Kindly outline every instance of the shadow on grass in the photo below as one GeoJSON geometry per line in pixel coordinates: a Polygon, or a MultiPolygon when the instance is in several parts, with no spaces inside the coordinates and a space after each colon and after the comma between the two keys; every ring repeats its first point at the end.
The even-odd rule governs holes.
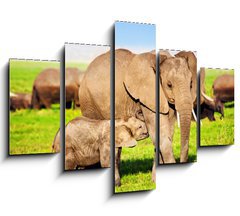
{"type": "Polygon", "coordinates": [[[153,159],[148,158],[150,159],[146,159],[140,160],[141,159],[133,160],[127,160],[121,161],[120,169],[121,177],[124,177],[122,176],[127,175],[136,174],[140,172],[142,173],[146,173],[150,171],[152,171],[153,161],[153,159]]]}
{"type": "Polygon", "coordinates": [[[230,103],[225,103],[224,106],[226,108],[234,108],[234,102],[228,102],[230,103]]]}
{"type": "MultiPolygon", "coordinates": [[[[188,158],[188,162],[186,163],[192,163],[197,161],[197,155],[189,155],[188,158]]],[[[176,160],[176,164],[181,164],[180,161],[180,157],[175,158],[176,160]]]]}

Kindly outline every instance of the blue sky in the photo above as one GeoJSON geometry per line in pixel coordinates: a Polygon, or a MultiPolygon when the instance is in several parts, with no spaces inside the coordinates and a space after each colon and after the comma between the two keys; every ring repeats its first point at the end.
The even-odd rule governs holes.
{"type": "Polygon", "coordinates": [[[125,22],[116,22],[115,25],[115,49],[122,48],[128,49],[136,53],[140,53],[153,50],[156,49],[156,27],[155,25],[145,24],[129,23],[125,22]]]}

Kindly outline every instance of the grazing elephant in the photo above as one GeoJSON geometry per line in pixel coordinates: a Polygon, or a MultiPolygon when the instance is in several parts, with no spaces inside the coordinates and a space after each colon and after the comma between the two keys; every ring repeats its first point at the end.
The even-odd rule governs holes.
{"type": "Polygon", "coordinates": [[[184,163],[188,161],[188,157],[189,141],[191,121],[193,109],[197,104],[196,96],[197,88],[196,90],[197,82],[197,60],[193,52],[188,52],[182,51],[173,56],[166,55],[166,53],[160,51],[160,96],[162,87],[162,98],[160,98],[160,118],[160,163],[176,163],[173,153],[172,144],[174,132],[174,127],[177,116],[179,116],[180,123],[181,139],[181,145],[180,162],[184,163]],[[163,113],[161,110],[161,105],[163,108],[163,113]]]}
{"type": "Polygon", "coordinates": [[[33,85],[32,96],[32,107],[35,109],[47,108],[51,108],[52,103],[53,104],[60,103],[60,73],[59,69],[50,68],[42,71],[36,78],[33,85]]]}
{"type": "MultiPolygon", "coordinates": [[[[200,119],[206,118],[206,117],[211,121],[215,121],[214,112],[217,112],[221,114],[221,116],[220,118],[224,117],[224,104],[219,100],[214,99],[206,95],[205,84],[205,68],[200,68],[200,89],[201,93],[200,100],[200,119]]],[[[195,106],[194,110],[196,111],[197,108],[195,106]]]]}
{"type": "Polygon", "coordinates": [[[212,87],[213,89],[213,94],[215,98],[216,101],[221,101],[222,103],[234,101],[234,75],[226,74],[220,76],[215,79],[212,87]]]}
{"type": "MultiPolygon", "coordinates": [[[[208,118],[211,121],[215,121],[214,113],[217,112],[221,114],[220,120],[221,119],[224,117],[224,104],[219,101],[217,103],[212,99],[210,102],[209,99],[208,100],[209,102],[203,102],[200,106],[200,119],[208,118]]],[[[195,113],[197,112],[197,108],[194,108],[195,113]]]]}
{"type": "Polygon", "coordinates": [[[31,108],[31,96],[32,98],[31,94],[19,93],[11,93],[10,91],[10,109],[11,111],[15,111],[19,109],[24,109],[31,108]]]}
{"type": "Polygon", "coordinates": [[[79,107],[80,107],[79,100],[78,92],[79,90],[80,84],[83,78],[84,74],[85,73],[81,72],[76,68],[66,68],[65,75],[65,80],[66,104],[66,108],[68,109],[72,107],[74,108],[79,107]]]}
{"type": "MultiPolygon", "coordinates": [[[[32,93],[32,106],[34,109],[49,108],[50,108],[52,104],[59,104],[60,102],[60,73],[59,69],[56,69],[50,68],[41,72],[34,81],[32,93]]],[[[66,108],[70,108],[72,107],[72,103],[74,103],[74,107],[80,106],[79,102],[78,91],[80,84],[81,78],[82,80],[83,75],[78,69],[74,68],[66,68],[65,86],[66,88],[66,108]]]]}

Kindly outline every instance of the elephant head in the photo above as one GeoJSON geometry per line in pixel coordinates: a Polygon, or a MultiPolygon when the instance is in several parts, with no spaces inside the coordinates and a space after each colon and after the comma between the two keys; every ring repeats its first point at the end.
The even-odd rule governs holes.
{"type": "MultiPolygon", "coordinates": [[[[134,56],[127,70],[132,73],[127,73],[124,83],[127,90],[131,96],[135,101],[139,101],[141,105],[145,106],[145,107],[153,112],[157,111],[156,110],[156,100],[155,96],[156,90],[155,86],[156,80],[156,54],[152,52],[147,52],[149,53],[144,53],[134,56]]],[[[160,103],[160,113],[167,113],[169,109],[166,98],[163,93],[162,87],[160,85],[160,96],[159,100],[164,103],[160,103]]]]}
{"type": "Polygon", "coordinates": [[[174,56],[165,55],[160,53],[160,86],[162,87],[164,96],[166,99],[159,102],[165,107],[167,106],[172,109],[176,110],[177,116],[179,113],[181,136],[181,151],[180,162],[187,162],[188,158],[188,151],[190,130],[191,120],[193,105],[196,101],[197,89],[196,90],[197,82],[197,61],[194,53],[182,51],[174,56]]]}

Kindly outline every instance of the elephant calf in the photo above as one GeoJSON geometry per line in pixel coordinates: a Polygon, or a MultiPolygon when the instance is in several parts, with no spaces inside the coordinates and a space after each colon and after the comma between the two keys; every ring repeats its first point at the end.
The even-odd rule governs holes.
{"type": "Polygon", "coordinates": [[[32,98],[31,94],[19,93],[10,93],[10,109],[11,111],[15,111],[19,109],[24,109],[31,108],[31,96],[32,98]]]}
{"type": "MultiPolygon", "coordinates": [[[[66,126],[65,131],[65,170],[72,170],[78,168],[84,168],[95,164],[100,162],[101,167],[110,167],[110,120],[94,120],[89,118],[83,117],[77,117],[69,122],[66,126]]],[[[126,120],[118,119],[115,124],[116,147],[129,146],[134,146],[137,144],[135,139],[148,136],[148,133],[146,128],[145,123],[139,120],[134,117],[131,117],[126,120]]],[[[60,133],[58,132],[54,140],[52,148],[54,152],[59,152],[60,148],[60,133]]]]}

